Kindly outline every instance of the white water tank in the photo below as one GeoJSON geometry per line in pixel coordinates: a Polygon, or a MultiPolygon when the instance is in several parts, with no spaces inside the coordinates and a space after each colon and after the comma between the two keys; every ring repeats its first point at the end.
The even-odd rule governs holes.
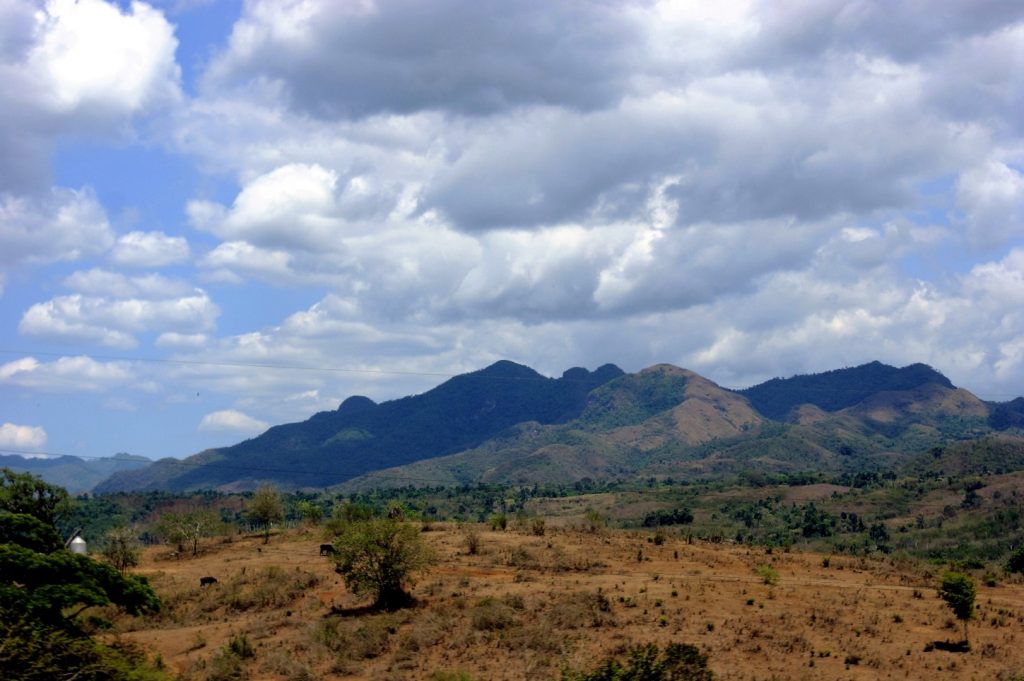
{"type": "Polygon", "coordinates": [[[79,536],[75,536],[69,544],[69,549],[74,553],[81,555],[87,555],[87,544],[85,540],[79,536]]]}

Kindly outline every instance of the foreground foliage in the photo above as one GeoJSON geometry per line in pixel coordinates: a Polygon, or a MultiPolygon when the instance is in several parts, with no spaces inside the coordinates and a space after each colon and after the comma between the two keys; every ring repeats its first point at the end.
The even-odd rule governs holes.
{"type": "Polygon", "coordinates": [[[67,508],[67,493],[28,474],[17,474],[5,469],[0,474],[0,650],[0,678],[34,680],[69,678],[82,679],[136,679],[163,678],[159,673],[146,667],[140,655],[128,649],[103,646],[90,639],[78,617],[90,606],[118,605],[132,615],[158,611],[161,604],[144,578],[122,575],[116,568],[66,550],[55,526],[67,508]]]}

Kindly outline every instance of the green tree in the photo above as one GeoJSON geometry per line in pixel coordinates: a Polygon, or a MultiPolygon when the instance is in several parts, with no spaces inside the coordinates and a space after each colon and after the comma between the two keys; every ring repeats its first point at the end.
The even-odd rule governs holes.
{"type": "Polygon", "coordinates": [[[23,514],[33,516],[46,525],[55,527],[70,514],[70,502],[68,493],[64,489],[47,483],[40,478],[29,474],[20,474],[3,467],[0,471],[0,510],[15,514],[23,514]]]}
{"type": "Polygon", "coordinates": [[[301,517],[310,524],[314,526],[319,525],[323,517],[324,513],[323,507],[320,504],[310,501],[303,500],[298,505],[298,510],[301,517]]]}
{"type": "Polygon", "coordinates": [[[141,546],[134,528],[126,527],[118,527],[111,530],[106,533],[101,553],[122,575],[130,567],[138,565],[141,552],[141,546]]]}
{"type": "Polygon", "coordinates": [[[976,586],[972,578],[966,574],[955,572],[947,572],[942,578],[939,589],[939,594],[953,612],[956,617],[963,622],[964,632],[964,641],[969,644],[968,633],[968,622],[973,617],[976,594],[976,586]]]}
{"type": "Polygon", "coordinates": [[[1024,546],[1020,546],[1014,550],[1007,562],[1006,566],[1006,570],[1011,573],[1024,573],[1024,546]]]}
{"type": "Polygon", "coordinates": [[[271,526],[275,523],[283,520],[284,514],[281,498],[276,488],[270,485],[266,485],[259,488],[254,494],[247,506],[247,515],[250,521],[257,525],[261,525],[264,529],[264,544],[268,543],[271,526]]]}
{"type": "Polygon", "coordinates": [[[406,589],[413,584],[416,574],[434,562],[434,555],[423,541],[419,527],[393,519],[384,518],[352,521],[345,524],[334,539],[336,571],[343,576],[346,584],[355,594],[373,595],[375,607],[387,610],[395,610],[410,605],[413,599],[406,589]]]}
{"type": "Polygon", "coordinates": [[[74,677],[85,681],[104,679],[117,680],[162,678],[162,674],[146,668],[142,659],[99,644],[84,634],[78,619],[88,607],[116,605],[133,614],[156,612],[161,604],[143,576],[123,576],[113,567],[66,550],[54,524],[65,512],[68,497],[65,491],[29,474],[16,474],[4,469],[0,475],[0,678],[31,681],[74,677]]]}

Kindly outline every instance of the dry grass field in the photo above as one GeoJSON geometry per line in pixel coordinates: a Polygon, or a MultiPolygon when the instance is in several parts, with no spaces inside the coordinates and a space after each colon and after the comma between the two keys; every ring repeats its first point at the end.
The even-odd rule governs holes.
{"type": "Polygon", "coordinates": [[[549,528],[543,536],[472,528],[479,534],[479,554],[468,553],[465,528],[436,523],[423,537],[436,551],[439,562],[414,585],[418,606],[394,613],[367,612],[364,601],[348,593],[329,560],[317,555],[321,536],[313,530],[275,534],[266,546],[258,536],[208,541],[200,557],[172,558],[165,546],[148,549],[137,572],[148,575],[166,607],[159,616],[145,619],[118,618],[113,634],[139,643],[182,679],[558,679],[562,669],[590,669],[606,655],[621,656],[635,643],[687,642],[706,653],[717,679],[752,681],[756,679],[1024,679],[1024,585],[1018,579],[987,586],[978,578],[978,610],[970,628],[970,652],[943,651],[942,642],[960,640],[962,630],[934,589],[942,568],[921,563],[896,563],[888,558],[865,559],[692,542],[672,534],[660,547],[652,542],[653,533],[549,528]],[[219,583],[201,589],[199,579],[213,575],[219,583]]]}

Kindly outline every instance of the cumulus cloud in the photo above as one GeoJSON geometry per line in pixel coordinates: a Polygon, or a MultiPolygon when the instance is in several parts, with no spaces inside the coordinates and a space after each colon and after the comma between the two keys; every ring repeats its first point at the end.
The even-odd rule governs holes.
{"type": "Polygon", "coordinates": [[[183,333],[208,331],[213,329],[219,310],[203,289],[174,290],[175,286],[162,289],[163,278],[155,277],[132,279],[96,270],[71,276],[68,284],[90,291],[89,295],[77,293],[53,298],[43,303],[34,304],[24,313],[18,327],[19,332],[25,335],[66,340],[95,342],[110,347],[129,348],[137,346],[136,334],[157,331],[172,331],[183,333]],[[116,289],[119,281],[127,285],[125,290],[116,289]]]}
{"type": "Polygon", "coordinates": [[[128,384],[136,384],[138,377],[128,362],[99,362],[87,356],[60,357],[52,362],[41,362],[32,357],[27,357],[0,365],[0,383],[46,391],[86,391],[91,392],[102,391],[128,384]]]}
{"type": "Polygon", "coordinates": [[[1024,175],[1002,162],[991,160],[981,165],[967,170],[960,175],[957,185],[957,201],[964,213],[967,224],[967,233],[973,244],[985,248],[999,247],[1024,233],[1024,175]]]}
{"type": "Polygon", "coordinates": [[[0,267],[7,268],[20,263],[40,263],[77,260],[83,257],[103,253],[113,244],[114,236],[105,213],[92,192],[56,189],[38,199],[0,194],[0,267]]]}
{"type": "Polygon", "coordinates": [[[198,427],[201,432],[226,432],[255,435],[267,430],[268,424],[237,410],[230,409],[213,412],[204,415],[198,427]]]}
{"type": "Polygon", "coordinates": [[[6,112],[0,124],[0,192],[30,193],[41,190],[48,182],[47,157],[57,135],[68,133],[113,132],[133,115],[179,99],[179,69],[173,57],[177,44],[172,27],[157,10],[137,1],[124,11],[102,0],[50,0],[42,4],[16,0],[4,4],[0,22],[5,26],[0,51],[0,106],[6,112]]]}
{"type": "Polygon", "coordinates": [[[132,267],[155,268],[186,261],[191,256],[187,240],[183,237],[173,237],[160,232],[146,232],[134,231],[119,237],[109,256],[115,264],[132,267]]]}
{"type": "Polygon", "coordinates": [[[0,427],[0,447],[19,449],[37,449],[46,445],[47,435],[43,427],[20,425],[9,423],[2,423],[0,427]]]}
{"type": "Polygon", "coordinates": [[[64,286],[77,292],[93,296],[103,296],[113,298],[140,298],[150,300],[156,300],[174,297],[186,296],[194,292],[193,287],[183,280],[174,279],[155,274],[134,277],[98,268],[75,272],[64,279],[64,286]]]}
{"type": "MultiPolygon", "coordinates": [[[[198,261],[206,281],[317,287],[322,299],[272,325],[216,340],[204,330],[166,330],[158,343],[213,361],[452,372],[510,356],[554,373],[574,364],[614,361],[633,369],[665,359],[690,366],[731,385],[880,358],[892,362],[929,361],[954,375],[997,388],[1021,373],[1020,321],[1013,311],[1020,231],[1020,60],[1024,10],[1008,2],[952,3],[923,15],[917,3],[617,3],[561,8],[524,3],[495,12],[455,1],[412,6],[402,1],[343,5],[315,2],[247,4],[226,48],[211,61],[200,96],[180,112],[174,137],[178,146],[239,181],[233,200],[196,199],[187,206],[190,225],[220,240],[198,261]],[[570,12],[572,22],[549,21],[553,13],[570,12]]],[[[270,416],[281,394],[343,394],[357,390],[384,397],[428,386],[430,379],[370,378],[208,366],[181,372],[200,386],[247,393],[244,409],[270,416]]]]}
{"type": "Polygon", "coordinates": [[[280,84],[292,105],[299,111],[321,117],[359,117],[382,113],[411,113],[425,109],[445,109],[470,114],[483,114],[526,105],[557,105],[586,109],[613,102],[627,86],[634,55],[630,52],[640,47],[640,30],[630,12],[616,12],[613,4],[598,3],[587,6],[526,2],[487,6],[463,0],[444,0],[427,4],[403,1],[367,3],[297,2],[256,2],[247,4],[243,15],[232,31],[229,48],[211,65],[208,87],[218,89],[266,79],[280,84]]]}

